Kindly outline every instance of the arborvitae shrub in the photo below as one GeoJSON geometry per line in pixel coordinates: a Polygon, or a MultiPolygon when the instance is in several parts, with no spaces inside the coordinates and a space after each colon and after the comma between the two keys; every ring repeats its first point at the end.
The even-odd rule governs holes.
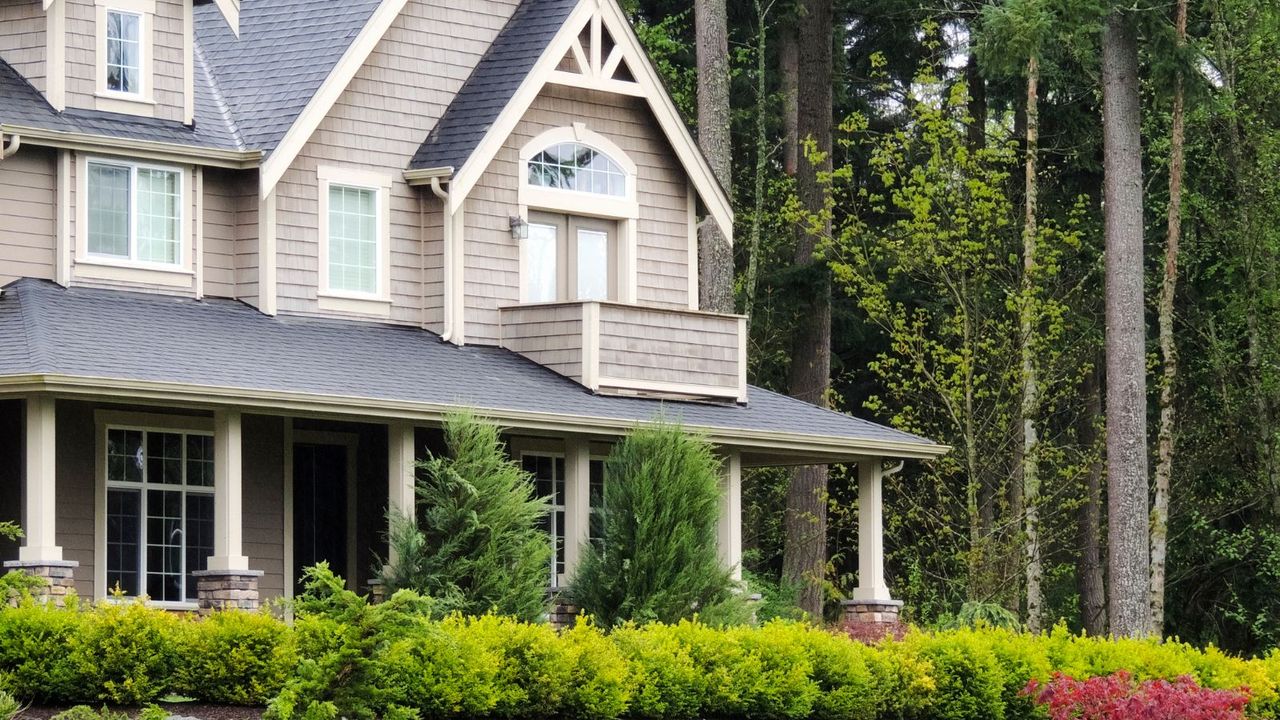
{"type": "Polygon", "coordinates": [[[381,578],[390,590],[409,589],[437,600],[437,608],[475,615],[493,612],[535,621],[545,612],[547,578],[552,549],[549,538],[537,525],[549,510],[547,498],[536,498],[532,479],[507,453],[497,425],[461,413],[449,416],[444,425],[447,454],[424,461],[418,466],[416,522],[410,522],[393,509],[390,514],[390,544],[395,550],[395,560],[384,569],[381,578]]]}
{"type": "Polygon", "coordinates": [[[674,622],[703,610],[724,616],[721,607],[733,600],[735,587],[728,568],[721,566],[717,549],[717,523],[719,515],[720,464],[707,440],[688,434],[676,425],[665,424],[636,430],[616,445],[606,461],[602,544],[588,546],[569,590],[573,601],[606,628],[628,620],[674,622]]]}

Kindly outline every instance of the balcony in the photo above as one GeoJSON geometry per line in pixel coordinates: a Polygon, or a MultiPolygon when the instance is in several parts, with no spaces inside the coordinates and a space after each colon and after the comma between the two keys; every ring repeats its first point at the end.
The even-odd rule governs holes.
{"type": "Polygon", "coordinates": [[[501,309],[501,345],[602,394],[746,402],[746,316],[708,313],[682,309],[592,301],[570,301],[509,306],[501,309]]]}

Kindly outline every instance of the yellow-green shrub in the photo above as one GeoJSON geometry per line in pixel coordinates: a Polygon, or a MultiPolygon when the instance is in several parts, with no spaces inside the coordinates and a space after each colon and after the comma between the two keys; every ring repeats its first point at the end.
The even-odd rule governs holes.
{"type": "Polygon", "coordinates": [[[264,613],[227,611],[214,613],[202,621],[187,623],[180,644],[182,662],[174,684],[181,694],[200,697],[209,702],[239,705],[264,705],[278,693],[297,663],[297,655],[292,634],[284,623],[264,613]]]}
{"type": "Polygon", "coordinates": [[[0,688],[25,701],[64,703],[82,699],[83,690],[70,663],[66,650],[79,625],[79,617],[74,609],[52,609],[27,599],[17,607],[0,610],[0,688]]]}
{"type": "Polygon", "coordinates": [[[78,627],[70,637],[66,650],[72,671],[88,700],[130,705],[147,703],[166,693],[180,663],[178,638],[183,634],[186,619],[165,611],[148,607],[140,602],[116,603],[103,601],[91,611],[79,615],[78,627]]]}

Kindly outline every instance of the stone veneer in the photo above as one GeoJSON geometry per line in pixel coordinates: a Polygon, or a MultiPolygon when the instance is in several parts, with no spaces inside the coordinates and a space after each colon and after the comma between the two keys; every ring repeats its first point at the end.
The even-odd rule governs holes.
{"type": "Polygon", "coordinates": [[[200,613],[229,609],[256,611],[261,607],[259,588],[259,579],[264,575],[262,570],[206,570],[193,573],[197,580],[197,591],[200,613]]]}
{"type": "Polygon", "coordinates": [[[73,561],[6,561],[3,566],[7,569],[18,570],[42,579],[44,583],[41,587],[33,588],[30,593],[38,602],[51,602],[59,606],[64,606],[67,596],[74,594],[74,571],[80,563],[73,561]]]}
{"type": "Polygon", "coordinates": [[[857,640],[868,643],[875,643],[889,636],[900,639],[906,630],[900,619],[902,601],[888,600],[844,600],[842,604],[842,627],[849,636],[857,640]]]}
{"type": "Polygon", "coordinates": [[[548,617],[548,622],[551,627],[558,631],[572,628],[576,621],[580,608],[571,602],[564,594],[552,596],[548,617]]]}

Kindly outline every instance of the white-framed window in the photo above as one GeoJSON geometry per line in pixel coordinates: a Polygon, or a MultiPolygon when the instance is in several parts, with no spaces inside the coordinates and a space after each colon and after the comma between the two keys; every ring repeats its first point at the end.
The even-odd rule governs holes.
{"type": "Polygon", "coordinates": [[[389,312],[390,290],[390,192],[393,180],[390,175],[357,170],[321,166],[317,171],[319,202],[319,283],[318,294],[321,308],[343,311],[385,314],[389,312]]]}
{"type": "Polygon", "coordinates": [[[110,9],[106,9],[105,63],[106,67],[105,89],[111,92],[140,96],[142,92],[142,75],[143,51],[142,34],[143,16],[139,13],[110,9]]]}
{"type": "Polygon", "coordinates": [[[108,592],[118,589],[128,596],[146,596],[158,603],[190,603],[198,600],[193,573],[206,568],[208,558],[213,554],[214,514],[214,438],[211,432],[188,429],[166,429],[126,425],[106,425],[100,459],[105,475],[105,504],[103,517],[105,554],[104,565],[105,587],[108,592]]]}
{"type": "MultiPolygon", "coordinates": [[[[566,572],[565,554],[567,497],[566,492],[566,466],[564,456],[558,453],[525,451],[520,456],[523,470],[533,476],[536,496],[551,498],[551,509],[543,523],[554,550],[549,570],[551,587],[556,587],[566,572]]],[[[603,537],[603,514],[605,471],[605,462],[603,457],[592,456],[589,461],[589,502],[588,533],[589,541],[599,547],[603,537]]]]}
{"type": "Polygon", "coordinates": [[[527,160],[527,182],[532,186],[561,189],[617,197],[627,197],[630,179],[622,167],[604,152],[581,142],[567,141],[553,144],[527,160]]]}
{"type": "Polygon", "coordinates": [[[96,7],[96,57],[95,110],[147,116],[155,116],[155,106],[153,98],[154,78],[154,51],[153,34],[157,0],[93,0],[96,7]]]}
{"type": "Polygon", "coordinates": [[[594,301],[617,300],[622,280],[619,276],[620,255],[619,240],[621,223],[608,219],[530,211],[528,236],[522,244],[522,297],[525,302],[548,302],[573,300],[594,301]]]}
{"type": "Polygon", "coordinates": [[[155,166],[101,159],[90,159],[85,164],[84,199],[85,211],[85,253],[87,257],[142,264],[176,267],[184,264],[183,230],[184,206],[183,170],[171,167],[155,166]]]}

